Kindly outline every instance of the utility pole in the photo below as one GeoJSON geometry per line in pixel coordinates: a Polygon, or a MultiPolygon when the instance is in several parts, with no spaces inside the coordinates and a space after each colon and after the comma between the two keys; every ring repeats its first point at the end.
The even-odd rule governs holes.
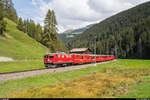
{"type": "Polygon", "coordinates": [[[118,56],[118,51],[117,53],[118,48],[116,44],[115,46],[115,55],[117,60],[118,56]]]}

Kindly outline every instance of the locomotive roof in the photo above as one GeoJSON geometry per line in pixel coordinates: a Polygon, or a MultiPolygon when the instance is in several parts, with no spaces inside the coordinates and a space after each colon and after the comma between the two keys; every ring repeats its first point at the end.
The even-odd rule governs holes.
{"type": "Polygon", "coordinates": [[[71,52],[80,52],[88,50],[88,48],[75,48],[71,50],[69,51],[71,52]]]}
{"type": "Polygon", "coordinates": [[[64,52],[49,52],[46,54],[67,54],[64,52]]]}

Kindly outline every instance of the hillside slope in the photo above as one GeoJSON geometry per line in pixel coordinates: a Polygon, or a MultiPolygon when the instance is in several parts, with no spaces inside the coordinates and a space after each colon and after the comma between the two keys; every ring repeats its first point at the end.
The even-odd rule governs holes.
{"type": "Polygon", "coordinates": [[[150,17],[150,2],[146,2],[130,9],[119,13],[109,18],[108,18],[101,22],[88,29],[80,35],[76,37],[70,41],[68,41],[67,46],[70,49],[76,47],[74,48],[83,47],[90,48],[92,51],[94,47],[93,48],[94,43],[93,42],[96,35],[97,39],[96,37],[97,45],[97,53],[100,54],[113,54],[117,55],[121,58],[150,58],[150,55],[148,54],[148,50],[150,50],[149,41],[150,41],[148,37],[149,37],[150,29],[149,23],[146,23],[149,21],[150,17]],[[144,23],[144,28],[143,26],[144,23]]]}
{"type": "Polygon", "coordinates": [[[20,31],[16,28],[16,24],[10,20],[6,19],[5,19],[7,22],[7,32],[5,33],[6,35],[6,37],[4,37],[0,36],[0,56],[3,57],[10,57],[14,59],[23,59],[27,58],[29,59],[38,58],[42,58],[45,53],[49,51],[48,48],[47,48],[30,37],[26,34],[20,31]]]}

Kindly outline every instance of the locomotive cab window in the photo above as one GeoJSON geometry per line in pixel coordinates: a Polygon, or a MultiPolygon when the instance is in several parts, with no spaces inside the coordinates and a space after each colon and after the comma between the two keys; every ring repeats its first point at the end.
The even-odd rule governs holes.
{"type": "Polygon", "coordinates": [[[44,58],[48,58],[48,56],[44,56],[44,58]]]}
{"type": "Polygon", "coordinates": [[[54,58],[54,56],[49,56],[49,58],[54,58]]]}

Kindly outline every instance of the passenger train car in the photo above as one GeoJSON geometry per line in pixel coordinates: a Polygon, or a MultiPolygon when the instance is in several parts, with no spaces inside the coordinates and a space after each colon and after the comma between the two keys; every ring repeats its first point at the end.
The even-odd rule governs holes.
{"type": "Polygon", "coordinates": [[[44,63],[46,67],[51,68],[56,68],[58,66],[62,66],[73,65],[82,64],[86,64],[98,62],[101,62],[113,60],[116,58],[112,55],[98,55],[82,54],[74,54],[58,53],[48,53],[50,54],[45,54],[44,57],[44,63]]]}

